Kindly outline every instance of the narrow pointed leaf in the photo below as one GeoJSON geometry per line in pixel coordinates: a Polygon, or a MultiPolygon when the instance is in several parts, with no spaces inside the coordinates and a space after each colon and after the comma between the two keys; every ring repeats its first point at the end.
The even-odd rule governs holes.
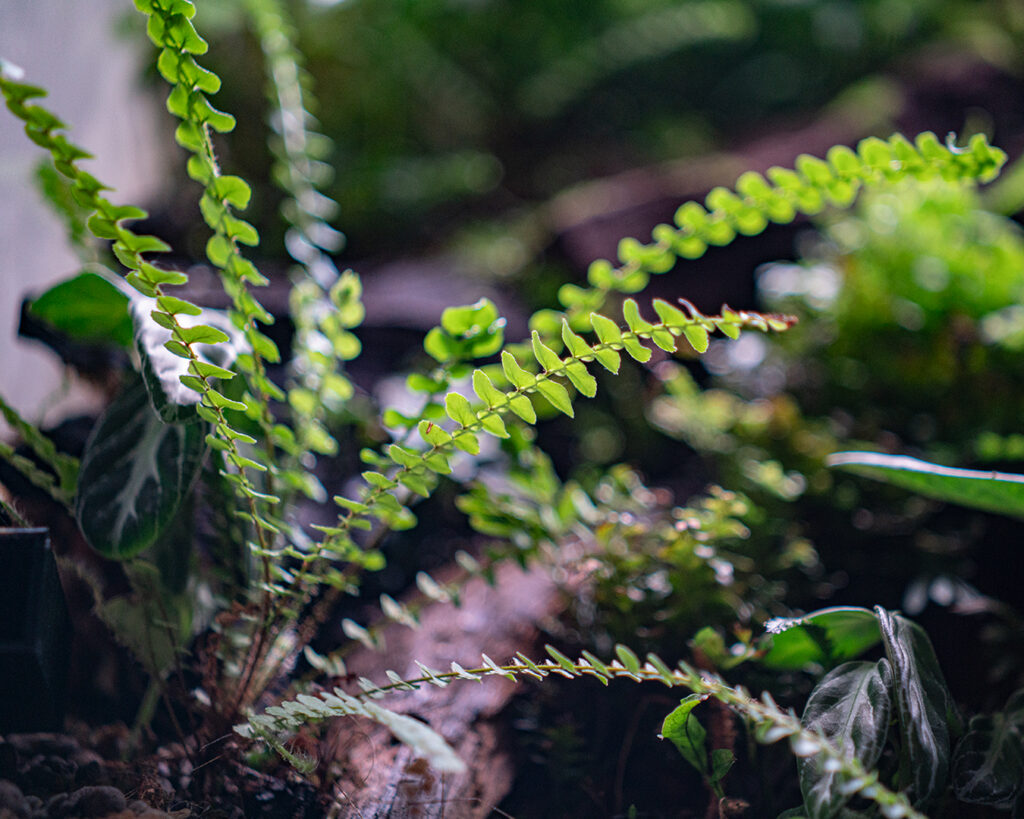
{"type": "Polygon", "coordinates": [[[894,672],[897,710],[902,746],[907,757],[913,804],[917,807],[924,807],[938,797],[946,786],[950,761],[949,720],[955,715],[955,708],[927,634],[916,624],[877,606],[877,613],[887,656],[894,672]]]}
{"type": "Polygon", "coordinates": [[[1024,475],[1009,473],[951,468],[904,456],[896,456],[867,452],[848,452],[832,455],[828,461],[829,465],[892,484],[927,497],[987,511],[1024,518],[1024,475]]]}

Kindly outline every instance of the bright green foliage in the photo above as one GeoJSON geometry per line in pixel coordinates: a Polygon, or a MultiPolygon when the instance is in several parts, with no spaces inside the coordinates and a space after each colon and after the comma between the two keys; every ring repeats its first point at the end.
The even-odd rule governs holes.
{"type": "MultiPolygon", "coordinates": [[[[578,335],[573,343],[576,351],[562,358],[533,335],[532,351],[537,373],[530,372],[507,350],[502,351],[502,369],[512,389],[500,391],[482,370],[474,371],[472,379],[479,403],[473,404],[462,394],[449,393],[444,404],[449,423],[448,440],[435,435],[432,441],[421,435],[427,448],[420,453],[398,444],[391,444],[386,453],[396,468],[392,468],[393,479],[404,484],[411,477],[420,487],[429,488],[433,474],[448,474],[455,449],[473,448],[472,440],[482,433],[504,438],[506,421],[514,415],[531,424],[537,419],[529,397],[542,397],[559,411],[572,417],[572,400],[561,378],[588,391],[597,388],[585,366],[606,354],[623,350],[636,360],[647,360],[651,351],[640,342],[659,334],[676,342],[687,327],[699,327],[706,331],[722,328],[738,329],[783,330],[788,326],[787,318],[724,310],[721,316],[704,316],[691,307],[688,315],[679,311],[668,320],[652,324],[640,318],[636,303],[628,299],[623,310],[628,329],[622,330],[612,320],[594,313],[591,317],[598,337],[596,343],[587,343],[578,335]]],[[[348,503],[336,526],[323,529],[328,536],[324,546],[330,550],[351,550],[351,527],[374,518],[389,526],[409,524],[408,513],[388,487],[368,486],[358,501],[366,508],[357,512],[348,503]]],[[[453,339],[446,355],[454,358],[458,354],[453,330],[476,340],[481,326],[468,311],[492,316],[486,304],[450,314],[448,331],[443,326],[433,337],[453,339]]],[[[429,435],[432,427],[421,427],[429,435]]],[[[432,342],[429,334],[425,346],[432,342]]],[[[425,387],[433,389],[433,381],[425,387]]]]}
{"type": "Polygon", "coordinates": [[[31,302],[29,309],[32,314],[72,337],[88,341],[111,341],[123,347],[130,347],[132,336],[132,324],[128,311],[128,298],[102,276],[87,270],[75,277],[56,285],[31,302]]]}
{"type": "MultiPolygon", "coordinates": [[[[280,353],[259,327],[272,319],[250,290],[267,281],[240,249],[260,242],[256,228],[238,216],[250,203],[248,183],[219,169],[213,135],[231,131],[235,120],[209,103],[221,80],[195,60],[208,48],[191,23],[196,10],[191,0],[135,0],[158,52],[157,70],[172,85],[166,108],[180,120],[175,138],[189,153],[187,173],[202,186],[198,209],[212,233],[205,248],[232,306],[222,318],[169,291],[188,277],[153,264],[148,254],[168,249],[161,240],[133,233],[126,224],[147,215],[137,207],[112,205],[102,185],[76,165],[86,154],[59,133],[64,124],[32,100],[43,92],[0,75],[0,91],[33,140],[46,149],[83,214],[66,211],[72,234],[107,240],[141,298],[130,300],[141,373],[102,418],[81,467],[76,506],[81,529],[99,552],[121,559],[151,553],[125,564],[133,594],[97,605],[158,681],[193,629],[186,589],[188,553],[169,530],[210,449],[219,484],[235,491],[242,525],[232,531],[244,578],[224,596],[233,606],[217,619],[216,690],[206,729],[241,717],[297,655],[315,625],[303,612],[328,607],[338,592],[357,591],[361,573],[383,567],[382,537],[416,524],[411,505],[489,445],[514,462],[506,493],[477,486],[459,501],[475,528],[513,544],[490,557],[528,559],[572,534],[591,535],[603,573],[594,579],[595,600],[635,591],[620,613],[676,627],[688,617],[722,611],[737,625],[733,647],[711,626],[698,632],[691,645],[712,668],[729,669],[758,658],[769,668],[810,670],[848,659],[881,639],[888,658],[836,668],[814,691],[802,725],[766,695],[760,700],[682,662],[677,668],[620,644],[608,664],[587,651],[578,661],[549,645],[549,660],[497,663],[485,654],[479,668],[429,669],[411,681],[389,670],[387,686],[361,681],[365,693],[299,694],[236,727],[242,736],[263,738],[293,762],[305,762],[283,745],[282,734],[333,716],[363,716],[379,722],[444,773],[465,768],[436,732],[368,701],[389,691],[497,676],[652,680],[693,691],[662,729],[719,796],[732,751],[705,748],[706,734],[691,709],[711,696],[741,715],[759,742],[787,739],[801,763],[806,809],[815,817],[832,815],[854,796],[875,802],[885,816],[920,816],[913,806],[935,801],[946,784],[953,708],[926,636],[910,622],[883,610],[829,610],[809,615],[774,637],[755,642],[749,622],[777,602],[779,592],[757,572],[771,566],[745,550],[753,508],[744,497],[716,488],[667,514],[629,470],[614,471],[590,494],[559,479],[528,428],[555,413],[574,418],[576,395],[597,395],[596,367],[617,374],[624,355],[643,364],[664,353],[705,353],[716,331],[733,340],[744,330],[775,332],[791,327],[791,317],[730,310],[708,317],[686,302],[653,301],[654,320],[630,297],[612,319],[608,296],[643,291],[650,277],[716,246],[830,206],[847,207],[863,188],[910,180],[985,181],[997,173],[1005,156],[976,136],[966,148],[944,147],[932,134],[833,148],[824,160],[801,155],[794,168],[750,174],[678,209],[674,224],[656,227],[651,245],[623,238],[616,263],[595,262],[584,286],[561,287],[562,313],[541,310],[531,318],[529,340],[506,345],[503,319],[489,300],[446,309],[423,343],[434,368],[408,376],[407,387],[423,399],[418,410],[386,409],[381,418],[393,440],[363,451],[363,486],[355,498],[335,497],[339,517],[317,543],[284,512],[298,493],[320,501],[326,494],[311,470],[317,456],[338,453],[330,428],[354,393],[342,365],[361,352],[354,330],[364,319],[359,278],[330,261],[342,237],[327,224],[336,205],[322,194],[325,142],[314,130],[293,32],[279,0],[245,0],[269,68],[276,178],[286,194],[287,249],[298,265],[291,307],[298,332],[286,391],[266,375],[280,353]],[[900,769],[891,789],[875,770],[894,714],[899,737],[900,769]],[[179,582],[173,595],[165,565],[169,549],[179,582]],[[687,599],[666,602],[666,588],[687,599]]],[[[62,286],[78,297],[81,316],[53,310],[53,293],[36,302],[39,312],[66,331],[124,339],[126,307],[101,281],[82,277],[62,286]],[[95,310],[83,295],[101,293],[95,310]]],[[[1014,798],[989,771],[1014,772],[1013,717],[976,726],[971,748],[983,761],[957,767],[958,788],[993,801],[1014,798]]],[[[0,453],[60,500],[71,501],[79,467],[2,403],[3,414],[57,478],[1,447],[0,453]]],[[[725,452],[736,445],[735,426],[759,422],[723,401],[720,416],[683,421],[725,452]]],[[[779,463],[748,454],[744,469],[783,498],[801,494],[779,463]]],[[[379,605],[386,619],[416,628],[419,607],[383,594],[379,605]]],[[[426,600],[457,600],[458,590],[420,573],[416,583],[426,600]]],[[[369,647],[380,647],[376,632],[345,619],[343,633],[369,647]]],[[[340,659],[306,652],[314,669],[343,674],[340,659]]],[[[488,575],[491,563],[462,556],[467,573],[488,575]]],[[[797,562],[787,544],[778,562],[797,562]]],[[[49,180],[53,200],[66,192],[49,180]]],[[[682,20],[675,12],[648,19],[682,20]]]]}
{"type": "Polygon", "coordinates": [[[765,627],[771,636],[769,649],[761,659],[762,663],[771,668],[791,670],[805,669],[815,664],[827,668],[856,657],[881,641],[877,615],[867,609],[852,607],[835,607],[817,611],[799,618],[771,620],[765,627]]]}
{"type": "Polygon", "coordinates": [[[693,714],[694,708],[702,702],[703,698],[696,694],[690,694],[664,719],[660,737],[671,740],[683,756],[701,775],[718,798],[725,796],[720,783],[735,761],[732,751],[728,749],[716,749],[709,754],[706,745],[707,732],[693,714]]]}
{"type": "MultiPolygon", "coordinates": [[[[795,170],[774,167],[767,170],[767,178],[752,172],[739,177],[735,192],[719,187],[709,193],[703,205],[688,201],[676,211],[675,225],[660,224],[652,232],[653,243],[645,245],[633,239],[624,239],[619,246],[619,268],[606,261],[593,262],[588,273],[588,283],[597,292],[606,295],[612,292],[633,293],[645,288],[649,274],[665,273],[674,266],[676,257],[690,259],[702,256],[709,245],[726,245],[739,234],[752,235],[762,232],[769,222],[788,223],[799,213],[814,215],[829,205],[848,207],[861,188],[882,185],[904,178],[991,181],[1007,159],[1002,151],[989,145],[982,135],[975,136],[965,150],[943,146],[933,133],[924,133],[913,144],[898,134],[885,141],[875,138],[863,139],[855,151],[843,146],[832,147],[824,161],[804,154],[797,158],[795,170]]],[[[602,302],[571,288],[559,293],[574,330],[584,322],[584,305],[600,312],[602,302]]]]}
{"type": "MultiPolygon", "coordinates": [[[[126,280],[143,295],[155,298],[162,296],[164,286],[184,283],[188,279],[182,272],[162,270],[144,259],[143,253],[167,251],[165,243],[155,237],[135,235],[123,222],[143,217],[145,213],[138,208],[113,205],[101,192],[108,188],[75,164],[89,155],[56,132],[64,128],[63,123],[39,105],[29,104],[28,100],[46,94],[40,89],[17,83],[0,74],[0,88],[12,113],[25,122],[26,132],[32,140],[50,152],[57,170],[71,180],[75,200],[93,212],[88,221],[89,229],[98,237],[113,240],[113,252],[127,269],[126,280]]],[[[203,397],[197,410],[202,418],[212,424],[216,435],[227,444],[228,459],[240,470],[229,478],[250,502],[251,519],[262,522],[255,503],[261,495],[245,475],[244,468],[247,460],[238,449],[234,430],[225,417],[225,397],[200,376],[192,383],[203,390],[203,397]]],[[[185,326],[177,316],[191,313],[195,307],[180,299],[172,311],[158,309],[153,311],[171,326],[170,339],[165,345],[171,353],[186,360],[190,374],[199,376],[201,359],[193,344],[209,339],[220,339],[224,334],[215,328],[199,325],[185,326]]],[[[150,30],[181,38],[191,48],[199,48],[187,14],[171,15],[173,25],[154,24],[150,30]]],[[[189,3],[180,3],[175,8],[194,11],[189,3]]]]}

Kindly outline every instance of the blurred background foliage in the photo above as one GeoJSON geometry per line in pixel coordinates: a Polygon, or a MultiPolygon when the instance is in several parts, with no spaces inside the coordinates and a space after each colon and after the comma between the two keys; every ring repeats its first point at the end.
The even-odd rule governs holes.
{"type": "MultiPolygon", "coordinates": [[[[971,54],[1012,73],[1020,67],[1016,39],[1024,25],[1024,14],[1014,2],[968,3],[945,0],[687,0],[599,0],[585,4],[560,0],[346,0],[334,2],[291,2],[299,42],[318,99],[321,130],[332,142],[322,158],[338,172],[325,191],[339,202],[350,255],[359,259],[434,244],[456,226],[542,203],[568,187],[589,179],[748,142],[764,129],[809,118],[843,91],[867,77],[890,71],[895,64],[922,49],[971,54]]],[[[262,84],[253,72],[260,53],[235,0],[206,0],[201,9],[203,31],[211,38],[210,66],[226,80],[219,104],[240,116],[228,150],[245,177],[268,185],[258,202],[275,202],[269,182],[270,159],[261,137],[265,108],[262,84]]],[[[875,116],[892,106],[882,85],[864,106],[875,116]]],[[[276,224],[272,204],[264,204],[260,228],[270,244],[276,224]]]]}

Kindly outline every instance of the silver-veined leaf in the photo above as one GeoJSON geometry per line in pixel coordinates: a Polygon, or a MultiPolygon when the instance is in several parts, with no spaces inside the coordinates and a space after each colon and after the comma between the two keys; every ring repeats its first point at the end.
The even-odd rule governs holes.
{"type": "Polygon", "coordinates": [[[867,452],[847,452],[832,455],[828,460],[828,464],[909,490],[926,497],[996,513],[1024,518],[1024,475],[991,471],[970,470],[947,467],[904,456],[896,456],[867,452]]]}
{"type": "Polygon", "coordinates": [[[915,807],[924,807],[941,794],[947,783],[950,763],[950,720],[955,718],[955,708],[928,636],[921,627],[899,615],[893,614],[880,607],[876,608],[886,653],[894,673],[894,687],[902,749],[901,773],[906,776],[915,807]]]}
{"type": "Polygon", "coordinates": [[[165,424],[153,410],[141,380],[132,380],[103,414],[88,441],[81,465],[75,511],[80,528],[90,545],[105,556],[118,559],[129,558],[150,546],[173,518],[199,471],[206,449],[204,424],[165,424]]]}
{"type": "MultiPolygon", "coordinates": [[[[892,672],[888,661],[883,659],[875,663],[865,661],[844,663],[831,671],[816,686],[807,703],[801,722],[809,730],[823,735],[848,758],[855,758],[869,771],[875,766],[883,750],[888,730],[892,702],[890,688],[892,672]]],[[[827,769],[821,755],[798,758],[801,791],[805,802],[804,809],[809,819],[829,819],[837,814],[850,797],[841,791],[846,780],[839,771],[827,769]]]]}
{"type": "Polygon", "coordinates": [[[1003,711],[972,717],[967,733],[957,746],[953,761],[953,784],[957,797],[962,801],[1007,807],[1024,792],[1024,689],[1012,696],[1003,711]]]}

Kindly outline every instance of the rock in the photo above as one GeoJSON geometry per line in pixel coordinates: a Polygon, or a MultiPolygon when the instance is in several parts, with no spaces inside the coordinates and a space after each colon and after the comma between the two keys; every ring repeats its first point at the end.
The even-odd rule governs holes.
{"type": "Polygon", "coordinates": [[[13,782],[0,780],[0,816],[22,819],[31,815],[31,807],[19,788],[13,782]]]}
{"type": "Polygon", "coordinates": [[[118,789],[108,786],[87,786],[67,794],[63,794],[53,797],[47,805],[48,812],[52,819],[63,819],[73,817],[77,819],[98,819],[127,810],[127,799],[118,789]]]}

